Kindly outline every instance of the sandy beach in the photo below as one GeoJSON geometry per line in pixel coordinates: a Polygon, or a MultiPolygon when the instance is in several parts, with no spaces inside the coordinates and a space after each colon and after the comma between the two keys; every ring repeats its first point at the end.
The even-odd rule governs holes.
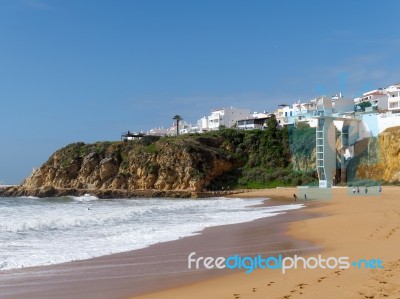
{"type": "Polygon", "coordinates": [[[305,203],[305,209],[292,210],[278,216],[259,219],[251,222],[207,228],[201,234],[155,245],[143,249],[85,260],[56,265],[4,271],[0,272],[0,298],[56,299],[82,298],[108,299],[137,298],[141,299],[168,298],[381,298],[400,298],[400,284],[398,280],[400,269],[400,202],[398,198],[399,187],[384,187],[381,195],[371,192],[367,195],[362,191],[354,196],[349,188],[333,188],[331,199],[309,200],[306,204],[299,188],[284,188],[254,191],[240,194],[240,198],[271,198],[262,205],[292,204],[294,192],[299,195],[298,203],[305,203]],[[236,254],[242,256],[271,256],[275,255],[310,257],[348,257],[351,262],[360,260],[381,259],[384,269],[370,269],[351,267],[347,269],[288,269],[284,275],[280,269],[258,269],[247,275],[244,270],[188,269],[188,255],[194,250],[197,256],[224,257],[236,254]]]}
{"type": "MultiPolygon", "coordinates": [[[[353,195],[351,190],[344,188],[332,188],[332,200],[324,200],[319,203],[308,203],[312,208],[297,212],[316,216],[289,222],[287,232],[282,232],[285,236],[299,240],[309,241],[316,245],[321,246],[319,252],[308,252],[302,256],[309,257],[349,257],[350,262],[364,260],[369,261],[373,259],[382,261],[383,270],[374,263],[368,265],[363,261],[359,262],[360,268],[351,265],[345,269],[302,269],[290,269],[284,274],[279,270],[259,269],[250,274],[240,273],[231,274],[178,288],[171,289],[134,298],[146,299],[159,298],[259,298],[400,298],[400,229],[400,206],[399,187],[384,187],[381,194],[366,194],[362,191],[358,194],[353,195]]],[[[266,197],[292,200],[292,195],[299,189],[275,189],[257,191],[241,195],[241,197],[266,197]]]]}

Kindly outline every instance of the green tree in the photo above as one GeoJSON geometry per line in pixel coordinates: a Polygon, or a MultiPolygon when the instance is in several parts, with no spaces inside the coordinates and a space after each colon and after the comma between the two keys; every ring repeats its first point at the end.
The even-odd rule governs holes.
{"type": "Polygon", "coordinates": [[[173,118],[174,121],[175,119],[176,123],[177,131],[177,135],[179,135],[179,124],[182,119],[183,121],[183,118],[179,115],[175,115],[173,118]]]}
{"type": "Polygon", "coordinates": [[[358,108],[362,111],[365,111],[366,108],[371,106],[373,105],[369,102],[363,102],[358,104],[355,106],[360,107],[358,108]]]}

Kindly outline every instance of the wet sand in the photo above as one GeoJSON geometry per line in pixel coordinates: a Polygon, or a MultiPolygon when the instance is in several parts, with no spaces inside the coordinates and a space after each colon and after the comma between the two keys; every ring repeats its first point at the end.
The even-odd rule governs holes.
{"type": "MultiPolygon", "coordinates": [[[[307,298],[400,298],[400,187],[383,187],[382,194],[364,193],[362,188],[360,194],[353,194],[351,190],[346,188],[333,188],[332,193],[332,200],[325,200],[317,206],[305,213],[316,214],[320,217],[311,217],[289,223],[288,230],[284,235],[298,239],[310,241],[322,247],[320,252],[306,252],[302,257],[317,257],[320,253],[324,258],[333,257],[349,257],[350,262],[363,260],[380,259],[383,263],[383,269],[366,266],[363,261],[360,268],[351,264],[347,269],[320,269],[292,269],[283,274],[279,271],[259,269],[250,274],[238,273],[228,275],[161,292],[154,292],[145,296],[133,297],[137,299],[172,298],[205,298],[210,299],[281,298],[286,299],[307,298]]],[[[241,195],[241,197],[262,196],[279,197],[283,195],[288,199],[299,189],[275,189],[273,190],[264,190],[241,195]]],[[[300,215],[306,211],[299,211],[300,215]]]]}
{"type": "MultiPolygon", "coordinates": [[[[288,224],[308,219],[310,215],[307,209],[289,211],[281,215],[261,219],[246,223],[221,226],[206,229],[199,235],[183,238],[179,240],[157,244],[144,249],[81,261],[72,262],[56,265],[5,271],[0,272],[0,298],[37,299],[77,298],[96,299],[126,298],[173,288],[178,288],[202,281],[206,281],[233,273],[232,270],[222,270],[188,269],[187,260],[189,253],[196,252],[196,256],[227,256],[238,254],[242,256],[247,255],[272,255],[280,253],[284,255],[305,254],[321,249],[306,240],[301,240],[285,234],[288,228],[288,224]]],[[[266,200],[265,205],[288,204],[282,196],[280,201],[266,200]]]]}

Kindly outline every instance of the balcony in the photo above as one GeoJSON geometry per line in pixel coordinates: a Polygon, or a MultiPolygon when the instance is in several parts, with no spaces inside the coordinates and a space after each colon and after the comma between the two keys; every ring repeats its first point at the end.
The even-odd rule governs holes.
{"type": "Polygon", "coordinates": [[[389,102],[389,109],[396,109],[400,108],[400,98],[398,101],[394,102],[389,102]]]}

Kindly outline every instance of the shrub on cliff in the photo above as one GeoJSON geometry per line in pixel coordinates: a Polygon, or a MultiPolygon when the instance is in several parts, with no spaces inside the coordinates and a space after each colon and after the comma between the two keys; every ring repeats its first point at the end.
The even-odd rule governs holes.
{"type": "Polygon", "coordinates": [[[211,136],[219,136],[224,138],[224,147],[229,149],[234,154],[236,159],[242,161],[242,166],[239,170],[232,171],[221,176],[208,187],[211,189],[219,189],[223,187],[250,188],[254,188],[275,187],[279,185],[298,185],[315,183],[317,179],[317,175],[315,170],[301,171],[294,171],[291,162],[291,157],[295,154],[305,160],[313,159],[312,154],[315,147],[315,129],[308,126],[301,125],[297,127],[278,129],[275,118],[271,117],[266,130],[249,130],[241,131],[230,129],[225,129],[205,134],[211,136]]]}

